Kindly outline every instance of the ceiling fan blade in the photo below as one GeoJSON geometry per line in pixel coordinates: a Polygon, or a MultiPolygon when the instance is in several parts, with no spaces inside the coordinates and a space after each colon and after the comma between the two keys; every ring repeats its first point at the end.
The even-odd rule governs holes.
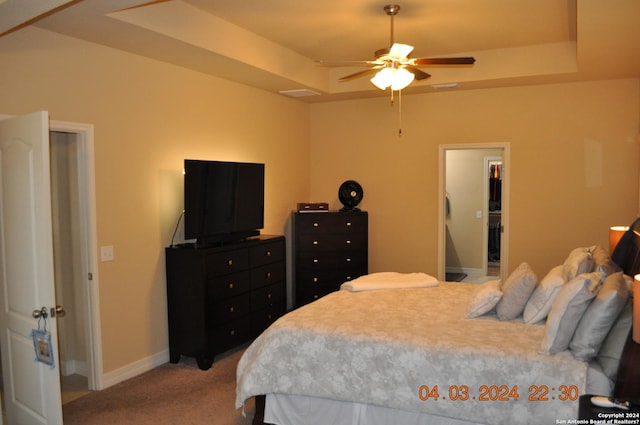
{"type": "Polygon", "coordinates": [[[404,59],[413,51],[414,47],[406,44],[394,43],[391,47],[390,52],[389,50],[388,56],[394,59],[404,59]]]}
{"type": "Polygon", "coordinates": [[[431,75],[413,66],[409,65],[405,65],[405,68],[410,72],[414,74],[416,80],[422,80],[431,77],[431,75]]]}
{"type": "Polygon", "coordinates": [[[415,65],[471,65],[475,63],[475,58],[471,57],[454,57],[450,58],[416,58],[410,61],[415,65]]]}
{"type": "Polygon", "coordinates": [[[362,60],[354,61],[347,60],[339,61],[319,60],[315,62],[319,65],[331,67],[338,67],[361,66],[383,65],[383,62],[379,61],[366,61],[362,60]]]}
{"type": "Polygon", "coordinates": [[[338,80],[342,82],[365,76],[376,72],[383,67],[381,67],[380,65],[380,67],[376,67],[361,71],[342,77],[338,80]]]}

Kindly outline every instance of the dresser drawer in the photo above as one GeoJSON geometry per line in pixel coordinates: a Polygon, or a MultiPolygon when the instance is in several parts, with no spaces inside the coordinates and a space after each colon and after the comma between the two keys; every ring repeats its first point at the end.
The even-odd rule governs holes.
{"type": "Polygon", "coordinates": [[[273,285],[257,289],[251,292],[251,309],[253,312],[273,304],[282,302],[285,298],[285,287],[281,282],[273,285]]]}
{"type": "Polygon", "coordinates": [[[325,270],[333,268],[345,268],[349,267],[354,268],[366,267],[368,259],[367,258],[367,253],[362,251],[346,251],[342,252],[337,252],[327,253],[323,252],[313,253],[308,253],[304,252],[299,254],[296,259],[296,269],[315,270],[325,270]]]}
{"type": "Polygon", "coordinates": [[[249,249],[249,260],[252,268],[262,265],[275,262],[284,261],[284,241],[277,241],[275,242],[266,243],[249,249]]]}
{"type": "Polygon", "coordinates": [[[284,263],[280,262],[281,263],[273,263],[251,270],[251,288],[253,289],[258,288],[278,282],[284,281],[284,263]]]}
{"type": "Polygon", "coordinates": [[[262,332],[286,312],[286,307],[284,302],[280,302],[266,307],[251,314],[251,327],[253,335],[257,335],[262,332]]]}
{"type": "Polygon", "coordinates": [[[324,289],[302,288],[298,288],[296,295],[296,305],[301,305],[309,303],[314,301],[337,290],[336,288],[330,289],[324,289]]]}
{"type": "Polygon", "coordinates": [[[367,234],[331,234],[315,233],[313,234],[303,234],[297,235],[297,249],[301,252],[305,251],[310,252],[331,251],[354,250],[360,250],[367,249],[367,234]]]}
{"type": "Polygon", "coordinates": [[[347,269],[334,270],[302,271],[297,271],[296,276],[297,288],[317,288],[318,290],[333,289],[335,290],[339,288],[342,283],[352,280],[367,273],[367,268],[349,268],[347,269]]]}
{"type": "Polygon", "coordinates": [[[243,316],[250,314],[251,310],[251,302],[247,296],[238,296],[215,303],[212,307],[211,312],[211,316],[215,324],[218,324],[234,320],[243,316]]]}
{"type": "Polygon", "coordinates": [[[367,215],[362,213],[328,213],[320,213],[316,214],[311,213],[307,214],[296,214],[296,232],[300,234],[309,233],[362,233],[367,232],[368,225],[367,220],[367,215]]]}
{"type": "Polygon", "coordinates": [[[241,294],[250,290],[251,286],[249,271],[242,271],[244,272],[230,274],[214,278],[208,279],[207,289],[208,297],[211,302],[215,302],[241,294]]]}
{"type": "Polygon", "coordinates": [[[222,352],[239,345],[252,337],[251,328],[251,319],[249,315],[234,321],[225,323],[225,324],[212,328],[210,336],[211,338],[212,349],[216,352],[222,352]]]}
{"type": "Polygon", "coordinates": [[[206,260],[207,277],[212,277],[218,275],[237,272],[249,269],[249,261],[248,250],[244,249],[237,250],[231,250],[207,255],[206,260]]]}

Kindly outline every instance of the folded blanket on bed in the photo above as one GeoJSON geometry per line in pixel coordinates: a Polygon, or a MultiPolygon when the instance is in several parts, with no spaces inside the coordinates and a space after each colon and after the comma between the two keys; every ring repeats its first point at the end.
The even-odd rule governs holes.
{"type": "Polygon", "coordinates": [[[425,288],[438,286],[438,281],[435,277],[422,273],[379,272],[366,275],[357,278],[351,281],[346,282],[341,285],[340,289],[356,292],[372,290],[410,288],[425,288]]]}

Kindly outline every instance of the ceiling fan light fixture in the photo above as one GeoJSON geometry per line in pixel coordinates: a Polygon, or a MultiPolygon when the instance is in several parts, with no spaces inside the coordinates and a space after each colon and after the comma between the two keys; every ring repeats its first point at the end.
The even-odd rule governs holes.
{"type": "Polygon", "coordinates": [[[381,90],[385,90],[390,87],[392,91],[397,91],[406,88],[415,78],[414,74],[402,67],[397,68],[385,67],[374,75],[371,79],[371,83],[381,90]]]}
{"type": "Polygon", "coordinates": [[[405,88],[412,83],[415,77],[413,73],[410,72],[404,68],[400,68],[395,70],[391,86],[391,90],[397,91],[405,88]]]}

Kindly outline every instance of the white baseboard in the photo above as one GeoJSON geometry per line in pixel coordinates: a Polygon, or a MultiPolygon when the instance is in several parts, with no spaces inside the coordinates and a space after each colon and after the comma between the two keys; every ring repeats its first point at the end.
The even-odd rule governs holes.
{"type": "Polygon", "coordinates": [[[463,273],[468,275],[469,276],[479,276],[484,275],[482,268],[478,268],[458,267],[446,267],[446,272],[449,273],[463,273]]]}
{"type": "Polygon", "coordinates": [[[83,361],[75,360],[64,360],[60,362],[61,374],[63,376],[68,376],[76,374],[83,376],[88,376],[88,371],[87,362],[83,361]]]}
{"type": "Polygon", "coordinates": [[[139,375],[150,370],[168,362],[169,360],[169,350],[163,350],[163,351],[142,359],[110,372],[103,374],[102,381],[102,389],[104,389],[139,375]]]}

